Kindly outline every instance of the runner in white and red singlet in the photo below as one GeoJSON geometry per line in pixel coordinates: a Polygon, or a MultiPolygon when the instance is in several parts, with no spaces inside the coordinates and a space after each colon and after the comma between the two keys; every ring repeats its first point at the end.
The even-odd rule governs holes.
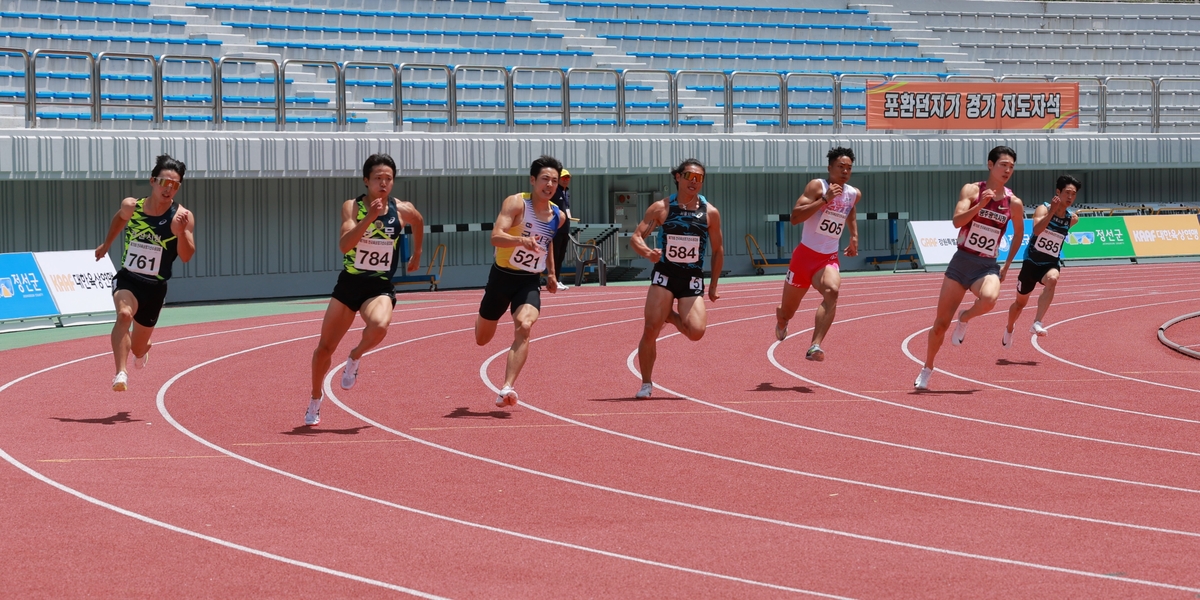
{"type": "Polygon", "coordinates": [[[1023,203],[1005,186],[1015,169],[1016,152],[1007,146],[996,146],[988,155],[988,180],[963,186],[954,212],[953,225],[959,229],[958,249],[948,265],[940,292],[935,320],[929,334],[926,361],[914,384],[916,389],[927,390],[934,366],[934,360],[943,342],[945,333],[966,292],[970,290],[977,298],[970,308],[960,312],[951,343],[958,346],[964,342],[968,321],[993,309],[1000,291],[1000,284],[1004,279],[1024,237],[1023,203]],[[1003,267],[996,263],[1002,238],[1011,215],[1015,215],[1013,240],[1003,267]]]}

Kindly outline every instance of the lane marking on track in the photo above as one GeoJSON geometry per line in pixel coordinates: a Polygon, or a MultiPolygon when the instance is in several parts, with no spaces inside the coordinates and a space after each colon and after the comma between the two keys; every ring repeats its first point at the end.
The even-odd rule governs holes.
{"type": "Polygon", "coordinates": [[[401,443],[407,442],[407,440],[384,439],[382,440],[340,440],[318,441],[300,441],[278,442],[253,442],[231,443],[230,446],[239,447],[289,446],[298,445],[328,445],[351,444],[378,444],[401,443]]]}
{"type": "MultiPolygon", "coordinates": [[[[436,427],[416,427],[408,428],[412,431],[438,431],[461,430],[500,429],[520,429],[543,428],[550,428],[571,427],[570,425],[556,424],[532,424],[530,425],[501,425],[479,426],[458,426],[436,427]]],[[[405,441],[413,441],[411,440],[402,440],[405,441]]]]}
{"type": "Polygon", "coordinates": [[[222,455],[195,455],[191,456],[164,456],[142,457],[110,457],[86,458],[37,459],[35,462],[43,463],[62,463],[85,462],[110,461],[146,461],[192,459],[206,459],[219,458],[224,459],[229,457],[222,455]]]}

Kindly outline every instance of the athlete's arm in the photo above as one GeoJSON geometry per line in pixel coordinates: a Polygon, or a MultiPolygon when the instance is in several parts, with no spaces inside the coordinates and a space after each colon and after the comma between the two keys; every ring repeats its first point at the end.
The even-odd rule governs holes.
{"type": "Polygon", "coordinates": [[[1032,236],[1036,237],[1044,231],[1048,225],[1051,219],[1053,213],[1052,209],[1047,209],[1044,205],[1038,207],[1035,211],[1033,218],[1033,225],[1032,236]]]}
{"type": "Polygon", "coordinates": [[[194,255],[196,249],[194,238],[194,229],[195,223],[194,214],[190,211],[180,206],[177,210],[171,224],[172,233],[177,237],[177,254],[184,263],[189,262],[194,255]]]}
{"type": "Polygon", "coordinates": [[[980,193],[979,184],[971,183],[964,185],[960,193],[960,198],[956,205],[952,221],[954,228],[962,228],[974,219],[980,209],[988,203],[995,195],[995,190],[985,189],[980,193]],[[976,195],[980,199],[975,202],[976,195]]]}
{"type": "MultiPolygon", "coordinates": [[[[848,245],[843,254],[848,257],[853,257],[858,255],[858,248],[857,213],[857,208],[855,205],[851,210],[847,217],[846,227],[849,232],[849,240],[848,245]]],[[[861,201],[861,192],[858,200],[861,201]]]]}
{"type": "Polygon", "coordinates": [[[650,234],[664,223],[668,213],[667,204],[668,200],[664,199],[659,201],[652,203],[646,212],[643,219],[638,225],[631,239],[631,247],[638,255],[655,263],[661,259],[661,249],[651,249],[646,245],[645,240],[650,234]]]}
{"type": "Polygon", "coordinates": [[[367,205],[367,213],[361,221],[357,220],[357,199],[349,199],[344,203],[342,213],[343,218],[339,243],[339,249],[342,254],[349,252],[355,246],[378,216],[386,211],[385,198],[370,199],[367,205]]]}
{"type": "Polygon", "coordinates": [[[1014,233],[1007,257],[1000,273],[1000,278],[1003,282],[1008,270],[1013,260],[1017,254],[1024,239],[1024,209],[1022,201],[1014,195],[1009,198],[1010,214],[1022,215],[1021,217],[1012,220],[1014,233]]]}
{"type": "Polygon", "coordinates": [[[833,199],[841,190],[841,185],[833,184],[826,190],[820,179],[813,179],[807,185],[804,192],[797,200],[791,212],[790,223],[796,225],[807,220],[823,208],[828,201],[833,199]]]}
{"type": "Polygon", "coordinates": [[[711,244],[712,258],[712,271],[709,288],[709,297],[711,301],[716,302],[720,296],[717,290],[717,285],[722,271],[724,254],[722,233],[719,212],[712,204],[708,204],[707,216],[709,240],[711,244]]]}
{"type": "Polygon", "coordinates": [[[401,216],[402,222],[412,227],[412,254],[406,268],[408,272],[416,271],[419,267],[423,244],[423,236],[424,232],[423,217],[411,202],[397,201],[397,209],[401,216]]]}
{"type": "Polygon", "coordinates": [[[98,261],[105,256],[112,244],[131,218],[136,208],[137,199],[128,197],[121,201],[121,206],[114,216],[110,224],[110,227],[103,243],[95,249],[95,259],[98,261]]]}
{"type": "Polygon", "coordinates": [[[524,197],[520,194],[514,194],[505,199],[492,229],[491,238],[492,245],[498,248],[510,248],[522,246],[529,250],[535,250],[536,242],[532,237],[520,236],[513,236],[507,232],[516,224],[520,224],[524,211],[524,197]]]}

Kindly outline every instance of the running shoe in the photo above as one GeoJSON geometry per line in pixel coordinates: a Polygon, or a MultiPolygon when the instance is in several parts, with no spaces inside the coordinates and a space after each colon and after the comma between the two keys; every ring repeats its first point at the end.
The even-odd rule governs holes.
{"type": "Polygon", "coordinates": [[[146,353],[140,357],[134,356],[133,366],[137,369],[143,369],[148,365],[148,360],[149,348],[146,353]]]}
{"type": "Polygon", "coordinates": [[[311,399],[307,410],[305,414],[305,426],[314,426],[320,423],[319,411],[322,400],[320,397],[315,399],[311,399]]]}
{"type": "Polygon", "coordinates": [[[823,361],[825,357],[825,353],[817,344],[813,344],[808,350],[805,358],[810,361],[819,362],[823,361]]]}
{"type": "Polygon", "coordinates": [[[1041,322],[1036,321],[1031,325],[1030,332],[1035,334],[1039,337],[1043,337],[1048,334],[1048,330],[1043,326],[1041,322]]]}
{"type": "Polygon", "coordinates": [[[112,382],[112,390],[118,392],[127,391],[127,374],[123,371],[118,373],[117,373],[112,382]]]}
{"type": "Polygon", "coordinates": [[[967,323],[960,320],[957,323],[954,331],[952,335],[952,344],[956,346],[960,345],[964,342],[967,327],[967,323]]]}
{"type": "Polygon", "coordinates": [[[932,373],[932,369],[926,368],[922,368],[914,383],[915,389],[922,390],[927,390],[932,373]]]}
{"type": "Polygon", "coordinates": [[[508,386],[501,389],[495,400],[495,405],[498,407],[512,406],[517,404],[518,400],[518,394],[514,389],[508,386]]]}
{"type": "Polygon", "coordinates": [[[561,291],[569,289],[571,286],[560,281],[556,281],[557,285],[557,290],[561,291]]]}
{"type": "Polygon", "coordinates": [[[340,382],[342,389],[348,390],[352,388],[356,382],[356,379],[359,367],[359,363],[361,359],[355,360],[348,356],[341,378],[341,382],[340,382]]]}
{"type": "Polygon", "coordinates": [[[1013,340],[1013,332],[1006,329],[1003,335],[1002,344],[1004,348],[1011,348],[1013,340]]]}
{"type": "Polygon", "coordinates": [[[646,399],[652,397],[653,387],[652,383],[643,383],[635,395],[635,399],[646,399]]]}
{"type": "Polygon", "coordinates": [[[788,331],[786,326],[780,328],[777,324],[775,327],[775,336],[777,340],[781,342],[785,340],[787,336],[788,331]]]}

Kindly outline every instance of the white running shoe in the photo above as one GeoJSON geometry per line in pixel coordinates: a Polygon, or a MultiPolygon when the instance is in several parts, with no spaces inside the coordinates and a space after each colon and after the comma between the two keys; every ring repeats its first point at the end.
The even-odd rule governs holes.
{"type": "Polygon", "coordinates": [[[922,390],[927,390],[928,388],[932,373],[932,369],[926,368],[922,368],[914,383],[915,389],[922,390]]]}
{"type": "Polygon", "coordinates": [[[322,398],[318,398],[314,399],[311,399],[307,410],[305,414],[305,426],[314,426],[320,424],[320,418],[319,414],[320,406],[322,402],[322,398]]]}
{"type": "Polygon", "coordinates": [[[561,291],[569,289],[571,286],[560,281],[556,280],[557,286],[557,290],[561,291]]]}
{"type": "Polygon", "coordinates": [[[651,397],[653,392],[653,383],[643,383],[635,395],[635,399],[646,399],[651,397]]]}
{"type": "Polygon", "coordinates": [[[513,388],[506,386],[501,389],[495,400],[495,405],[498,407],[513,406],[517,404],[518,400],[518,394],[513,388]]]}
{"type": "Polygon", "coordinates": [[[1002,344],[1004,348],[1011,348],[1013,340],[1013,332],[1006,329],[1002,339],[1002,344]]]}
{"type": "Polygon", "coordinates": [[[825,353],[817,344],[813,344],[808,350],[806,354],[806,360],[817,362],[822,362],[825,357],[825,353]]]}
{"type": "Polygon", "coordinates": [[[127,376],[126,372],[122,371],[115,375],[112,382],[112,390],[118,392],[127,391],[127,376]]]}
{"type": "Polygon", "coordinates": [[[146,353],[140,357],[134,356],[133,366],[137,369],[143,369],[148,365],[148,360],[149,348],[146,353]]]}
{"type": "Polygon", "coordinates": [[[964,340],[968,323],[960,321],[957,321],[957,323],[952,336],[952,345],[958,346],[962,344],[964,340]]]}
{"type": "Polygon", "coordinates": [[[1048,330],[1043,326],[1041,322],[1036,321],[1031,325],[1030,332],[1035,334],[1039,337],[1043,337],[1048,334],[1048,330]]]}
{"type": "Polygon", "coordinates": [[[361,359],[355,360],[348,356],[341,378],[340,384],[343,389],[348,390],[352,388],[356,382],[356,379],[361,359]]]}
{"type": "Polygon", "coordinates": [[[775,331],[775,336],[777,340],[781,342],[785,340],[787,336],[788,331],[785,325],[782,329],[776,324],[775,331]]]}

